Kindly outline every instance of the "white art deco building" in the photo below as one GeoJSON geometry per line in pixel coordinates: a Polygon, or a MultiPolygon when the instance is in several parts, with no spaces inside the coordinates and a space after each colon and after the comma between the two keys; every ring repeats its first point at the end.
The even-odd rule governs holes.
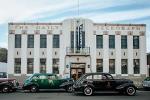
{"type": "Polygon", "coordinates": [[[8,46],[8,76],[17,78],[21,80],[30,75],[34,73],[53,73],[58,74],[63,77],[72,77],[76,79],[80,77],[83,73],[96,72],[108,72],[117,77],[125,77],[137,79],[141,79],[146,77],[147,73],[146,64],[146,24],[114,24],[96,23],[91,20],[87,19],[78,18],[76,19],[67,19],[59,23],[9,23],[8,46]]]}

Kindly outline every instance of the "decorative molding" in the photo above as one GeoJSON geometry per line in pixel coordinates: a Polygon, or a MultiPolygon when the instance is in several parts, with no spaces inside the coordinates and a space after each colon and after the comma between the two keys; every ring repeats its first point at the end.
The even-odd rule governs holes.
{"type": "Polygon", "coordinates": [[[94,30],[93,33],[93,35],[96,35],[96,30],[94,30]]]}
{"type": "Polygon", "coordinates": [[[133,35],[133,31],[128,31],[128,35],[133,35]]]}
{"type": "Polygon", "coordinates": [[[108,35],[108,31],[103,31],[103,35],[108,35]]]}
{"type": "Polygon", "coordinates": [[[27,34],[27,30],[22,30],[22,34],[25,34],[23,35],[27,34]]]}
{"type": "Polygon", "coordinates": [[[33,32],[37,35],[40,34],[40,30],[36,30],[33,32]]]}
{"type": "Polygon", "coordinates": [[[9,30],[9,34],[15,34],[15,30],[9,30]]]}
{"type": "Polygon", "coordinates": [[[50,35],[52,35],[52,30],[47,30],[47,34],[50,35]]]}
{"type": "Polygon", "coordinates": [[[140,31],[140,36],[144,36],[145,34],[145,32],[144,31],[140,31]]]}
{"type": "Polygon", "coordinates": [[[61,29],[60,31],[60,35],[64,34],[63,33],[61,29]]]}
{"type": "Polygon", "coordinates": [[[115,31],[116,36],[117,35],[121,35],[121,31],[115,31]]]}

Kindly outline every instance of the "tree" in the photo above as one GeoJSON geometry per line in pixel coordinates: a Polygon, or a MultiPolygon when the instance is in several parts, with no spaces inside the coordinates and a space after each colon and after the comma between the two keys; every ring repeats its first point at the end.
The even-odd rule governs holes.
{"type": "Polygon", "coordinates": [[[0,48],[0,62],[4,62],[7,63],[7,49],[5,48],[0,48]]]}

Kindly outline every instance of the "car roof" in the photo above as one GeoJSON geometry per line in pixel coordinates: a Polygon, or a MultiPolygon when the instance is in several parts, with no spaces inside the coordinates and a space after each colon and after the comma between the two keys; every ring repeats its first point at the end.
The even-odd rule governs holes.
{"type": "Polygon", "coordinates": [[[86,73],[86,75],[98,75],[96,74],[103,75],[111,75],[109,73],[97,72],[95,73],[86,73]]]}
{"type": "Polygon", "coordinates": [[[32,75],[55,75],[57,74],[47,73],[35,73],[32,75]]]}

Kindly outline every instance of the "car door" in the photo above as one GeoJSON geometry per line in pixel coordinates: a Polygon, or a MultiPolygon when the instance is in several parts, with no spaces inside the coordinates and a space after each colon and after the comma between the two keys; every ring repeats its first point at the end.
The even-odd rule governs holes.
{"type": "Polygon", "coordinates": [[[43,75],[39,75],[39,80],[38,81],[40,90],[41,89],[49,89],[49,84],[48,80],[47,75],[41,74],[43,75]]]}
{"type": "Polygon", "coordinates": [[[50,89],[58,89],[60,85],[60,81],[56,75],[48,75],[48,81],[50,89]]]}
{"type": "Polygon", "coordinates": [[[106,80],[104,79],[107,79],[102,77],[106,77],[100,74],[95,74],[97,75],[93,75],[93,83],[95,87],[95,90],[102,91],[100,90],[105,90],[106,80]]]}
{"type": "Polygon", "coordinates": [[[107,90],[115,90],[116,84],[116,82],[115,81],[111,75],[107,74],[106,77],[107,77],[105,87],[107,90]]]}

